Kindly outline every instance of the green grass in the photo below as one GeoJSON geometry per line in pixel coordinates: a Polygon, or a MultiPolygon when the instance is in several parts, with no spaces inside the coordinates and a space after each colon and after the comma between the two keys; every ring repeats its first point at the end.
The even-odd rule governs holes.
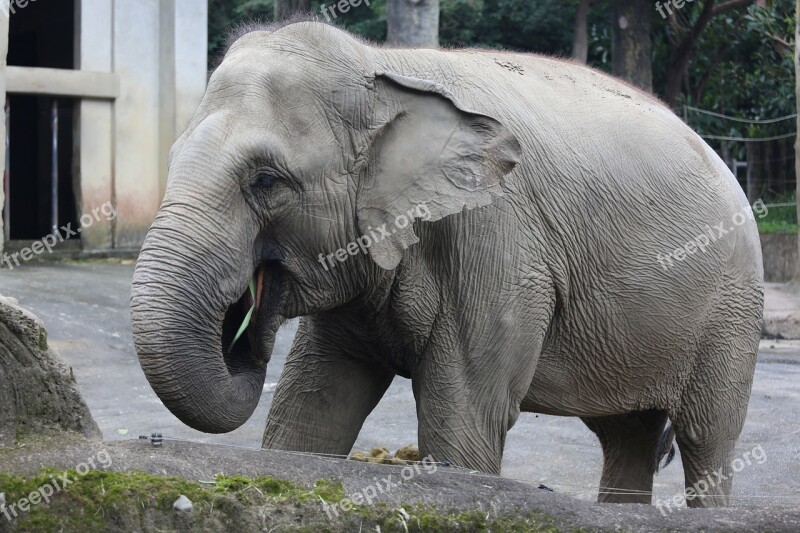
{"type": "Polygon", "coordinates": [[[783,197],[764,201],[767,207],[766,215],[762,219],[757,209],[754,209],[754,214],[758,227],[760,233],[798,233],[797,209],[795,203],[795,194],[783,197]],[[770,204],[785,204],[787,203],[794,204],[789,206],[770,206],[770,204]]]}
{"type": "MultiPolygon", "coordinates": [[[[213,482],[201,483],[174,477],[161,477],[139,472],[90,471],[82,477],[70,469],[67,474],[74,482],[52,496],[49,503],[41,503],[15,518],[10,524],[14,531],[48,532],[65,531],[172,531],[176,530],[231,531],[269,530],[282,531],[375,531],[378,525],[381,532],[442,531],[540,532],[553,533],[560,531],[547,517],[538,512],[522,512],[508,516],[495,516],[484,511],[442,511],[427,506],[409,505],[391,508],[383,504],[355,507],[349,511],[340,510],[337,517],[330,519],[323,509],[323,503],[336,503],[346,496],[342,483],[319,479],[312,488],[272,477],[217,476],[213,482]],[[172,505],[181,493],[193,502],[193,511],[186,513],[173,510],[172,505]]],[[[5,492],[7,507],[36,491],[61,473],[53,469],[43,469],[38,475],[27,478],[0,473],[0,492],[5,492]]],[[[0,532],[8,524],[4,515],[0,512],[0,532]]]]}

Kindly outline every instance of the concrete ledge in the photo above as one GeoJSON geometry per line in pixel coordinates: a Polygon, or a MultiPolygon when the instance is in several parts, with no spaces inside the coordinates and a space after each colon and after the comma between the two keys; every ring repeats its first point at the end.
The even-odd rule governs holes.
{"type": "Polygon", "coordinates": [[[793,340],[800,339],[800,317],[797,313],[788,311],[765,313],[763,324],[763,338],[770,339],[780,339],[793,340]]]}
{"type": "MultiPolygon", "coordinates": [[[[406,481],[401,481],[403,467],[371,464],[289,452],[270,451],[170,440],[165,441],[163,447],[155,448],[145,441],[87,442],[64,442],[59,440],[56,445],[38,446],[34,443],[0,454],[0,471],[27,476],[35,474],[43,467],[72,468],[105,449],[111,462],[110,470],[121,472],[140,471],[160,476],[177,476],[194,482],[212,479],[219,473],[252,477],[271,476],[308,486],[323,478],[342,483],[345,495],[355,494],[389,476],[398,483],[378,494],[375,501],[394,508],[424,505],[439,512],[480,512],[496,517],[541,513],[551,519],[555,530],[655,532],[663,531],[714,532],[749,531],[800,532],[800,510],[776,507],[765,507],[714,509],[679,509],[663,514],[655,506],[641,505],[599,504],[576,500],[568,496],[539,489],[535,486],[495,476],[470,473],[459,468],[439,466],[435,472],[422,471],[406,481]]],[[[298,516],[298,527],[304,522],[326,520],[322,505],[319,501],[309,514],[298,516]]]]}
{"type": "Polygon", "coordinates": [[[787,234],[778,233],[770,234],[760,233],[765,282],[787,282],[793,279],[798,268],[798,237],[797,233],[787,234]]]}
{"type": "Polygon", "coordinates": [[[113,100],[119,96],[119,82],[118,75],[114,73],[95,72],[61,69],[8,66],[6,70],[7,92],[95,99],[113,100]]]}
{"type": "Polygon", "coordinates": [[[763,338],[772,339],[800,339],[800,296],[795,294],[795,290],[791,284],[771,283],[765,283],[765,299],[763,319],[763,338]]]}

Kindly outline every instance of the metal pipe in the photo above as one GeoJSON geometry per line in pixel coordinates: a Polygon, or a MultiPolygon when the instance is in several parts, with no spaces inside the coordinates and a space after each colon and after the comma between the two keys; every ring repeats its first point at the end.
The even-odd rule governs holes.
{"type": "Polygon", "coordinates": [[[58,167],[58,114],[59,108],[57,99],[53,99],[51,111],[52,160],[51,175],[51,225],[54,232],[58,229],[58,186],[59,182],[58,167]]]}
{"type": "Polygon", "coordinates": [[[3,178],[4,203],[3,208],[3,228],[4,242],[7,244],[10,239],[10,208],[11,206],[10,197],[10,119],[11,109],[10,100],[6,98],[4,109],[5,113],[5,166],[3,178]]]}

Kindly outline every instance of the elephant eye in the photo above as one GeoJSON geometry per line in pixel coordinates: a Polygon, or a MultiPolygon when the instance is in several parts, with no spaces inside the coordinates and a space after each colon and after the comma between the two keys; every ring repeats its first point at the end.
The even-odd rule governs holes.
{"type": "Polygon", "coordinates": [[[268,170],[261,170],[257,172],[256,177],[252,184],[252,188],[263,189],[267,189],[271,187],[279,178],[275,172],[268,170]]]}

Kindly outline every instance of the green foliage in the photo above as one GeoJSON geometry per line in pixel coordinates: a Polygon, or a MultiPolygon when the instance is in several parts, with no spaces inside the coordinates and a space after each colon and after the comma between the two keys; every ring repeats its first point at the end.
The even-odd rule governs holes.
{"type": "Polygon", "coordinates": [[[762,218],[756,217],[759,232],[764,233],[798,233],[798,224],[796,202],[796,193],[791,193],[771,200],[771,204],[779,204],[770,206],[766,215],[762,218]]]}
{"type": "Polygon", "coordinates": [[[274,17],[274,0],[208,0],[209,20],[208,24],[209,36],[208,50],[211,63],[221,53],[227,34],[232,27],[243,22],[254,21],[271,21],[274,17]]]}
{"type": "MultiPolygon", "coordinates": [[[[498,48],[569,56],[571,52],[572,34],[578,0],[545,0],[534,2],[515,0],[441,0],[440,39],[443,46],[498,48]]],[[[254,20],[268,22],[273,20],[274,0],[209,0],[209,53],[213,57],[220,53],[228,29],[236,24],[254,20]]],[[[331,18],[331,22],[367,39],[380,42],[386,38],[386,0],[372,0],[369,6],[364,4],[331,18]]],[[[602,1],[590,14],[590,28],[594,33],[597,51],[591,53],[601,58],[608,55],[609,32],[603,30],[609,9],[602,1]]],[[[322,20],[321,6],[333,5],[333,1],[312,0],[312,12],[322,20]]]]}
{"type": "Polygon", "coordinates": [[[596,68],[609,72],[611,71],[611,28],[609,22],[611,18],[610,2],[600,2],[593,5],[588,17],[587,25],[588,39],[588,64],[596,68]]]}
{"type": "Polygon", "coordinates": [[[571,48],[574,5],[571,18],[561,2],[520,2],[516,0],[486,0],[475,2],[444,0],[442,11],[442,27],[449,31],[441,33],[441,40],[444,45],[473,46],[477,45],[485,47],[544,52],[568,56],[571,48]],[[469,4],[474,4],[470,10],[469,4]],[[472,37],[471,41],[465,38],[472,37]]]}
{"type": "MultiPolygon", "coordinates": [[[[796,113],[794,78],[793,47],[789,46],[794,30],[794,0],[775,0],[772,7],[739,9],[714,18],[699,40],[689,68],[690,92],[683,95],[681,103],[745,119],[770,119],[796,113]]],[[[692,128],[703,134],[749,138],[773,136],[793,132],[796,124],[790,120],[783,122],[762,125],[741,123],[711,116],[690,113],[687,117],[692,128]]],[[[695,16],[699,13],[700,5],[695,5],[692,10],[695,16]]],[[[743,160],[745,154],[741,151],[737,156],[743,160]]]]}

